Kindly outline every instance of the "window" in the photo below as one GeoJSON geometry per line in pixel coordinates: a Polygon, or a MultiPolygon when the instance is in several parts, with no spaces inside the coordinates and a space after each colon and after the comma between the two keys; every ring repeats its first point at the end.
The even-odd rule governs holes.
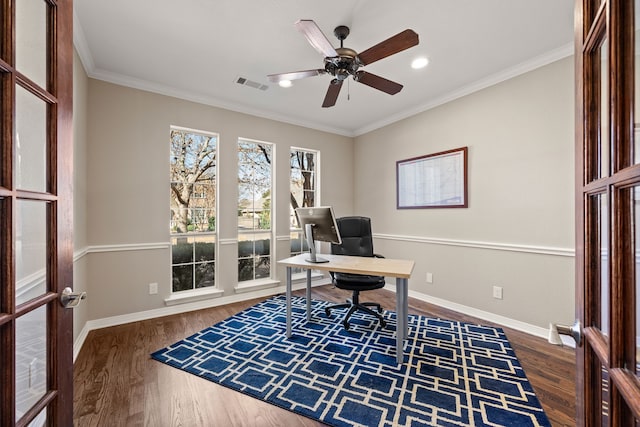
{"type": "Polygon", "coordinates": [[[240,139],[238,143],[238,282],[267,278],[271,278],[271,248],[272,236],[271,217],[272,212],[271,205],[273,158],[273,145],[269,143],[240,139]]]}
{"type": "Polygon", "coordinates": [[[170,135],[170,206],[171,214],[170,223],[172,266],[172,292],[178,292],[215,286],[216,205],[216,172],[218,135],[204,132],[172,127],[170,135]]]}
{"type": "Polygon", "coordinates": [[[291,194],[290,217],[291,257],[308,251],[308,246],[304,237],[303,231],[299,227],[295,213],[295,209],[299,207],[315,207],[318,200],[316,196],[317,192],[317,168],[319,153],[315,151],[307,150],[299,148],[292,148],[290,155],[290,190],[291,194]]]}

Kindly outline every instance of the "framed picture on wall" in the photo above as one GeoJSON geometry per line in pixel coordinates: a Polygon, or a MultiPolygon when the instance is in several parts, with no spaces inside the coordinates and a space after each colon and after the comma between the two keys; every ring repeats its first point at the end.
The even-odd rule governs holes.
{"type": "Polygon", "coordinates": [[[396,163],[397,205],[397,209],[440,208],[468,208],[467,183],[467,155],[468,147],[462,147],[446,151],[398,161],[396,163]]]}

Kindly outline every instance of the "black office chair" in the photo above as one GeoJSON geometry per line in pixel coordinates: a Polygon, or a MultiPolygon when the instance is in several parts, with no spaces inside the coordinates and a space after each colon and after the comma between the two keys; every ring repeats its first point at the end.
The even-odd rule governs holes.
{"type": "MultiPolygon", "coordinates": [[[[359,292],[377,289],[385,286],[384,277],[380,276],[361,275],[335,272],[331,272],[332,282],[338,288],[353,291],[352,299],[347,299],[347,303],[334,305],[325,308],[326,315],[330,318],[330,310],[338,308],[350,308],[342,321],[345,329],[349,329],[349,319],[356,310],[361,310],[378,318],[380,324],[383,328],[386,324],[382,314],[383,310],[380,304],[376,303],[359,301],[359,292]],[[374,311],[368,307],[376,307],[378,312],[374,311]]],[[[331,244],[331,254],[342,255],[384,258],[380,255],[374,254],[370,218],[357,216],[336,218],[337,225],[342,239],[342,245],[331,244]]]]}

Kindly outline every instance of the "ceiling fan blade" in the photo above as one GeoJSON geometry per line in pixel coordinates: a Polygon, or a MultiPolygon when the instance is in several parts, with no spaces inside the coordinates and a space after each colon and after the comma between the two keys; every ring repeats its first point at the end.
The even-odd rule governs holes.
{"type": "Polygon", "coordinates": [[[313,20],[298,20],[294,25],[307,39],[310,44],[320,53],[325,57],[333,57],[337,56],[337,53],[332,45],[313,20]]]}
{"type": "Polygon", "coordinates": [[[327,72],[323,69],[315,69],[313,70],[307,70],[276,74],[272,74],[267,76],[269,80],[274,83],[277,83],[284,80],[295,80],[324,74],[327,72]]]}
{"type": "Polygon", "coordinates": [[[342,81],[334,80],[330,84],[323,102],[322,107],[325,108],[334,106],[336,102],[342,85],[342,81]]]}
{"type": "Polygon", "coordinates": [[[391,37],[362,52],[357,56],[363,65],[367,65],[384,58],[419,44],[418,34],[412,30],[408,29],[391,37]]]}
{"type": "Polygon", "coordinates": [[[355,77],[355,80],[366,85],[384,92],[388,94],[393,95],[401,91],[404,85],[397,83],[376,75],[363,71],[358,71],[355,77]]]}

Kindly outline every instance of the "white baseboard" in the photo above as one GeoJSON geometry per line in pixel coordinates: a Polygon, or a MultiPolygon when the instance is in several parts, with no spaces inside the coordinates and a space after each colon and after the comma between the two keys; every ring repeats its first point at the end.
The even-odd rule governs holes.
{"type": "MultiPolygon", "coordinates": [[[[226,296],[165,307],[128,314],[115,316],[87,321],[74,343],[73,356],[73,360],[75,361],[90,331],[113,326],[177,314],[213,307],[229,304],[255,298],[265,297],[286,292],[286,286],[280,286],[254,291],[250,293],[243,293],[226,296]]],[[[312,287],[321,286],[330,283],[328,278],[316,280],[312,283],[312,287]]],[[[302,280],[301,283],[294,283],[292,287],[295,290],[304,289],[306,284],[302,280]]]]}
{"type": "Polygon", "coordinates": [[[82,329],[79,334],[77,338],[75,339],[73,347],[73,361],[75,364],[75,362],[84,342],[86,339],[90,330],[89,326],[87,321],[82,329]]]}
{"type": "MultiPolygon", "coordinates": [[[[488,321],[542,338],[548,339],[549,330],[544,328],[514,319],[460,304],[411,290],[408,293],[410,297],[464,314],[488,321]]],[[[564,345],[575,348],[575,343],[571,337],[561,336],[564,345]]],[[[385,288],[391,290],[396,291],[395,284],[387,283],[385,288]]]]}
{"type": "MultiPolygon", "coordinates": [[[[224,305],[249,299],[269,296],[285,292],[285,285],[277,287],[255,291],[250,294],[246,293],[183,304],[139,312],[88,321],[83,328],[74,343],[74,363],[88,334],[92,330],[160,317],[224,305]]],[[[544,328],[482,310],[410,290],[409,295],[410,297],[464,314],[488,321],[542,338],[547,339],[549,331],[544,328]]],[[[561,336],[564,345],[575,348],[575,342],[569,337],[561,336]]],[[[315,281],[312,286],[321,286],[329,283],[327,279],[315,281]]],[[[292,285],[294,290],[305,289],[304,282],[292,285]]],[[[387,283],[385,288],[391,291],[396,292],[395,284],[387,283]]]]}

